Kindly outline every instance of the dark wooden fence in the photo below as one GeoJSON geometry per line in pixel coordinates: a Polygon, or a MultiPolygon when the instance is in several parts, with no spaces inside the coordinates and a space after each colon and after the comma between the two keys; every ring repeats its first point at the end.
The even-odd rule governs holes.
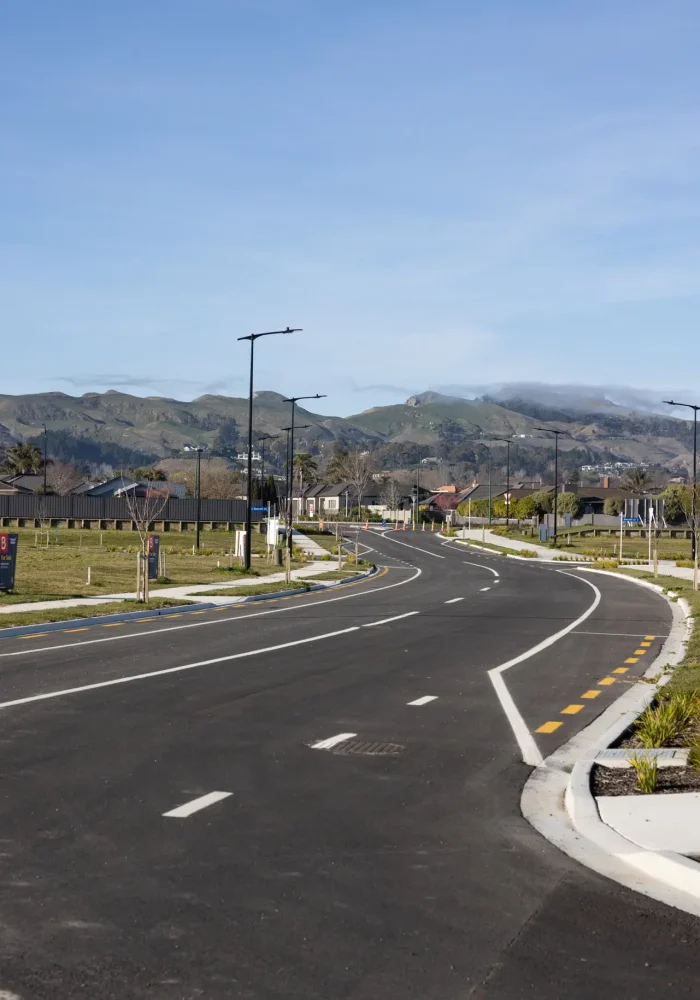
{"type": "MultiPolygon", "coordinates": [[[[74,496],[0,495],[0,518],[19,519],[106,521],[131,521],[126,499],[109,497],[110,498],[74,496]]],[[[201,499],[200,504],[200,522],[243,523],[246,516],[246,500],[221,500],[201,499]]],[[[156,518],[157,522],[195,522],[197,515],[197,501],[193,498],[179,499],[171,497],[156,518]]],[[[259,521],[267,516],[263,511],[252,511],[253,521],[259,521]]]]}

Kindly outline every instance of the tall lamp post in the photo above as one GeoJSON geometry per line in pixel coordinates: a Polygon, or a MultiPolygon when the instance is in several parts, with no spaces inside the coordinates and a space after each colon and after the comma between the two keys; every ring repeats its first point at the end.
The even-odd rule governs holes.
{"type": "Polygon", "coordinates": [[[184,450],[188,452],[196,452],[196,458],[195,492],[196,498],[196,549],[199,550],[200,546],[201,501],[201,456],[202,452],[206,448],[203,446],[195,446],[185,445],[184,450]]]}
{"type": "Polygon", "coordinates": [[[301,332],[301,328],[287,328],[286,329],[252,334],[237,338],[240,341],[250,340],[249,406],[248,411],[248,442],[247,465],[247,494],[246,523],[245,527],[246,537],[244,559],[244,566],[246,570],[250,569],[251,563],[252,521],[252,430],[253,408],[254,360],[254,348],[255,342],[258,338],[274,335],[286,335],[295,332],[301,332]]]}
{"type": "Polygon", "coordinates": [[[265,444],[267,441],[276,440],[280,435],[275,435],[263,434],[258,437],[258,440],[261,444],[261,465],[260,488],[261,501],[264,501],[264,475],[265,453],[265,444]]]}
{"type": "Polygon", "coordinates": [[[507,460],[506,483],[506,522],[509,523],[510,507],[510,452],[511,440],[506,438],[495,438],[492,440],[502,442],[507,445],[507,460]]]}
{"type": "Polygon", "coordinates": [[[553,506],[554,528],[553,543],[556,548],[557,542],[557,513],[558,491],[558,437],[566,432],[550,428],[536,427],[533,429],[546,433],[551,433],[555,435],[555,458],[554,481],[554,501],[553,506]]]}
{"type": "Polygon", "coordinates": [[[700,405],[678,402],[670,400],[665,400],[662,402],[674,407],[684,407],[692,410],[694,415],[693,434],[693,485],[691,501],[692,505],[692,513],[691,558],[696,561],[697,553],[697,533],[698,529],[697,520],[697,418],[700,405]]]}
{"type": "Polygon", "coordinates": [[[291,421],[288,453],[289,457],[289,490],[288,494],[289,502],[289,511],[288,515],[289,521],[289,527],[287,541],[287,547],[291,559],[292,544],[293,504],[293,499],[292,495],[293,487],[294,432],[295,426],[295,410],[297,402],[303,400],[326,398],[326,394],[315,394],[303,396],[286,398],[283,401],[291,404],[291,421]]]}
{"type": "Polygon", "coordinates": [[[43,472],[43,493],[45,497],[47,493],[47,428],[45,424],[43,425],[44,437],[43,472]]]}
{"type": "MultiPolygon", "coordinates": [[[[293,468],[290,453],[291,432],[295,429],[291,426],[280,428],[286,432],[286,458],[285,481],[286,501],[288,508],[291,503],[291,498],[293,478],[293,468]]],[[[299,430],[309,429],[311,425],[297,425],[296,429],[299,430]]]]}

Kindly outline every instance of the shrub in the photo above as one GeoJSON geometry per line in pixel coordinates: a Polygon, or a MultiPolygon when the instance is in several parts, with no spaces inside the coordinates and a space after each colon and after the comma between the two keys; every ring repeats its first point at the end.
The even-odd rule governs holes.
{"type": "Polygon", "coordinates": [[[669,698],[661,700],[655,705],[647,707],[635,724],[634,733],[643,747],[656,748],[667,746],[673,741],[684,735],[700,712],[700,701],[696,692],[676,694],[669,698]]]}
{"type": "Polygon", "coordinates": [[[658,775],[658,766],[656,758],[649,758],[647,754],[642,755],[632,754],[630,757],[630,762],[636,773],[637,780],[640,791],[645,794],[650,794],[656,791],[658,775]]]}
{"type": "Polygon", "coordinates": [[[525,558],[538,558],[538,555],[536,551],[529,549],[521,549],[517,554],[525,558]]]}
{"type": "Polygon", "coordinates": [[[681,559],[676,559],[675,563],[676,567],[683,568],[694,568],[694,561],[690,559],[684,558],[679,558],[681,559]]]}

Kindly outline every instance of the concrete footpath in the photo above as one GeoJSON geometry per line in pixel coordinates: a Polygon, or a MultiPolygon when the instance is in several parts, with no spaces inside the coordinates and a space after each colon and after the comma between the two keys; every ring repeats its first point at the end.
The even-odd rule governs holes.
{"type": "MultiPolygon", "coordinates": [[[[524,549],[536,552],[538,559],[545,561],[554,561],[557,556],[574,556],[565,549],[554,549],[532,542],[527,542],[498,535],[489,529],[475,528],[469,529],[459,529],[457,540],[473,541],[475,542],[484,541],[490,544],[513,550],[514,555],[524,549]]],[[[658,560],[659,575],[673,576],[692,581],[694,572],[691,568],[677,567],[673,560],[658,560]]],[[[645,562],[637,562],[630,564],[632,568],[653,573],[653,563],[645,562]]],[[[582,557],[568,560],[574,564],[595,565],[593,560],[582,557]]],[[[564,562],[567,560],[555,560],[564,562]]]]}
{"type": "MultiPolygon", "coordinates": [[[[245,577],[230,581],[221,581],[209,584],[195,583],[172,587],[158,587],[150,590],[150,596],[195,602],[199,601],[196,594],[227,589],[231,589],[234,593],[236,588],[282,582],[285,578],[284,572],[276,572],[263,576],[245,577]]],[[[95,597],[13,604],[0,607],[0,615],[14,613],[48,610],[62,608],[99,606],[115,601],[135,599],[135,592],[120,592],[95,597]]],[[[310,562],[307,566],[291,571],[292,580],[300,580],[322,574],[333,568],[327,561],[310,562]]],[[[209,599],[212,603],[232,603],[239,600],[233,593],[231,598],[223,597],[209,599]]],[[[326,557],[327,552],[318,546],[326,557]]]]}

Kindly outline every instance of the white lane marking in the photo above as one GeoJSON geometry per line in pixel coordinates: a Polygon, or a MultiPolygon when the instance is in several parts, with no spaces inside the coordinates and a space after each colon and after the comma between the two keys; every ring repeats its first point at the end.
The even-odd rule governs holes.
{"type": "MultiPolygon", "coordinates": [[[[213,619],[205,622],[198,622],[109,636],[97,639],[92,639],[36,648],[27,648],[10,652],[0,653],[0,658],[35,654],[85,646],[100,643],[130,639],[140,639],[145,636],[158,635],[178,630],[206,627],[223,623],[237,622],[263,616],[318,607],[329,603],[366,596],[369,591],[359,592],[315,601],[309,604],[292,604],[282,607],[254,613],[247,613],[213,619]]],[[[371,588],[371,594],[404,585],[414,581],[423,572],[420,568],[412,567],[415,571],[414,575],[405,580],[377,588],[371,588]]]]}
{"type": "Polygon", "coordinates": [[[68,695],[90,691],[176,673],[280,650],[314,642],[359,630],[360,626],[353,626],[345,629],[275,645],[173,667],[113,679],[56,691],[29,696],[0,703],[1,709],[52,699],[68,695]]]}
{"type": "Polygon", "coordinates": [[[406,543],[392,537],[386,533],[381,536],[395,543],[403,546],[408,547],[437,558],[444,559],[446,558],[446,556],[429,551],[417,546],[406,543]]]}
{"type": "Polygon", "coordinates": [[[480,592],[483,592],[488,591],[492,588],[489,586],[488,586],[480,589],[480,592]]]}
{"type": "Polygon", "coordinates": [[[438,696],[430,696],[426,695],[406,704],[412,706],[422,706],[436,700],[438,696]]]}
{"type": "Polygon", "coordinates": [[[451,599],[444,602],[446,604],[450,604],[458,602],[464,600],[464,598],[462,597],[457,597],[452,599],[451,599]]]}
{"type": "MultiPolygon", "coordinates": [[[[597,632],[591,632],[583,630],[578,630],[574,634],[607,636],[638,637],[644,637],[651,633],[619,633],[597,632]]],[[[668,638],[668,633],[655,633],[655,638],[668,638]]]]}
{"type": "Polygon", "coordinates": [[[365,624],[361,627],[371,627],[388,623],[408,617],[419,614],[419,611],[413,611],[404,614],[392,617],[375,622],[365,624]]]}
{"type": "Polygon", "coordinates": [[[463,561],[463,564],[477,567],[478,568],[486,570],[491,573],[498,578],[499,574],[496,570],[489,566],[482,565],[467,561],[463,561]]]}
{"type": "Polygon", "coordinates": [[[310,745],[312,749],[329,749],[346,740],[356,737],[357,733],[342,733],[337,735],[314,743],[310,745]]]}
{"type": "MultiPolygon", "coordinates": [[[[530,658],[550,646],[575,629],[590,616],[600,603],[602,596],[600,590],[588,580],[584,580],[594,591],[596,596],[589,608],[578,618],[567,626],[518,656],[488,671],[489,676],[519,745],[524,763],[535,767],[543,762],[543,758],[524,720],[520,714],[501,675],[510,668],[530,658]]],[[[560,570],[564,574],[580,580],[585,579],[560,570]]]]}
{"type": "Polygon", "coordinates": [[[231,796],[233,793],[216,791],[204,795],[162,814],[164,817],[177,818],[185,818],[205,808],[231,796]]]}

